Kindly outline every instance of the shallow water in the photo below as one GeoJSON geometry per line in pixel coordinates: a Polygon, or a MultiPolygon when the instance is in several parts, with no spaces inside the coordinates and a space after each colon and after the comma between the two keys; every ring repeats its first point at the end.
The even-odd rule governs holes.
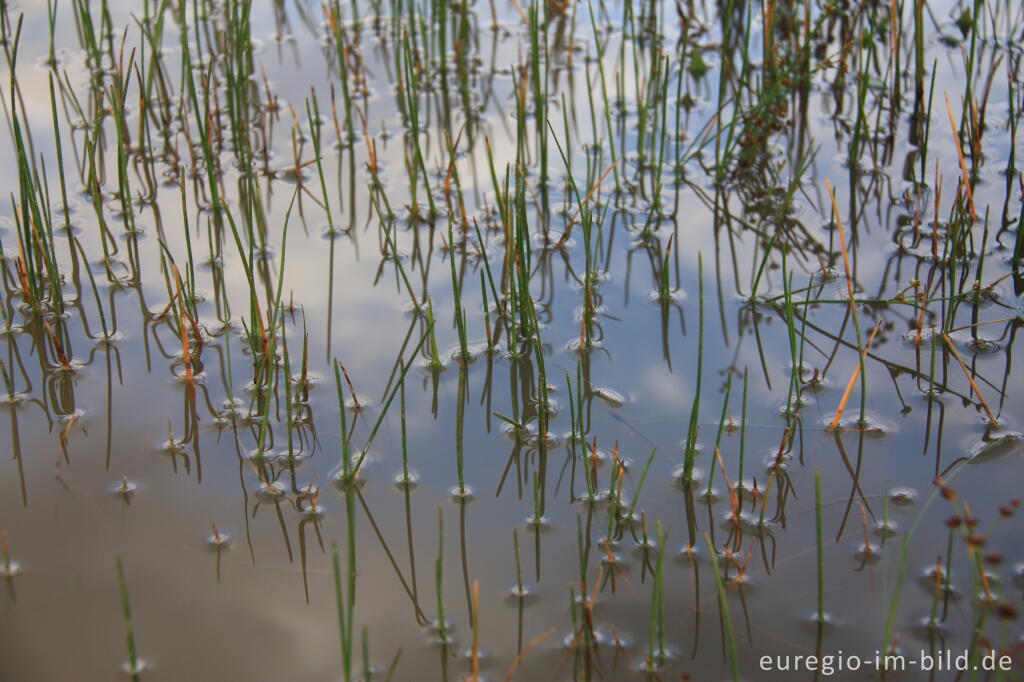
{"type": "MultiPolygon", "coordinates": [[[[466,7],[467,62],[456,47],[463,6],[450,5],[448,86],[428,67],[419,96],[421,163],[400,105],[395,47],[409,16],[363,2],[344,30],[349,56],[354,141],[336,145],[346,114],[332,25],[314,3],[279,3],[252,10],[251,150],[264,220],[249,231],[245,174],[231,143],[232,108],[224,14],[188,18],[197,79],[213,53],[219,85],[196,93],[223,133],[221,191],[241,236],[214,215],[196,119],[181,81],[181,28],[167,13],[162,57],[169,107],[150,109],[148,155],[131,154],[126,166],[134,204],[135,230],[120,211],[116,117],[104,115],[96,182],[89,182],[87,130],[70,124],[95,118],[97,84],[70,5],[58,10],[56,95],[74,250],[64,223],[50,100],[46,6],[7,7],[12,27],[24,12],[17,66],[18,115],[43,160],[65,316],[32,305],[19,278],[19,231],[12,208],[3,227],[5,400],[0,435],[10,454],[0,465],[0,522],[19,570],[0,580],[0,679],[117,679],[128,654],[114,557],[123,558],[143,679],[344,680],[331,545],[337,542],[344,590],[356,565],[352,677],[384,678],[393,661],[395,680],[462,679],[472,674],[473,590],[478,585],[479,673],[485,679],[594,679],[731,679],[730,627],[742,680],[780,679],[758,665],[762,656],[844,652],[871,659],[888,644],[905,653],[966,650],[979,631],[1022,670],[1020,608],[1024,561],[1016,499],[1024,489],[1022,391],[1013,362],[1024,283],[1012,260],[1022,206],[1011,119],[1020,116],[1020,10],[994,3],[974,46],[974,87],[991,77],[982,139],[964,136],[976,215],[960,258],[947,258],[950,216],[964,216],[967,204],[944,95],[959,126],[965,82],[958,5],[929,6],[925,44],[932,94],[926,162],[913,128],[912,12],[901,17],[900,78],[890,76],[887,9],[821,19],[822,44],[807,91],[779,83],[767,140],[747,142],[765,108],[744,84],[740,124],[715,130],[735,109],[729,96],[718,113],[722,49],[748,20],[750,78],[763,79],[764,16],[734,7],[732,30],[713,7],[693,10],[685,50],[703,49],[707,75],[679,68],[681,29],[673,4],[632,5],[637,21],[655,11],[660,41],[623,39],[624,6],[594,5],[611,112],[606,118],[589,7],[577,3],[547,26],[547,190],[543,183],[532,77],[514,67],[530,57],[530,33],[516,8],[478,5],[466,7]],[[521,231],[543,365],[527,335],[512,355],[492,290],[506,310],[526,299],[505,295],[507,251],[494,183],[515,195],[517,149],[524,175],[521,231]],[[344,457],[339,391],[354,459],[383,415],[354,488],[336,482],[344,457]],[[668,55],[667,101],[640,110],[637,95],[649,95],[653,49],[668,55]],[[826,180],[835,188],[856,300],[855,322],[826,180]],[[312,87],[318,95],[326,209],[306,106],[312,87]],[[463,365],[450,263],[453,252],[472,362],[463,365]],[[842,55],[871,81],[858,116],[858,82],[836,79],[842,55]],[[163,254],[169,254],[197,296],[191,321],[163,254]],[[249,338],[275,348],[274,380],[267,387],[249,338]],[[876,329],[839,426],[830,428],[864,344],[876,329]],[[724,626],[708,541],[718,548],[731,627],[724,626]],[[694,405],[697,428],[694,481],[681,483],[694,405]],[[559,144],[593,222],[587,238],[559,144]],[[657,524],[664,528],[661,610],[656,603],[657,524]],[[428,295],[443,371],[429,365],[428,295]],[[426,193],[421,162],[443,216],[428,222],[426,193]],[[820,525],[825,623],[817,623],[820,525]],[[415,486],[395,486],[403,470],[403,432],[415,486]],[[459,440],[470,497],[457,497],[459,440]],[[721,183],[714,172],[716,142],[729,150],[721,183]],[[455,642],[438,644],[439,602],[455,642]],[[863,52],[840,49],[871,24],[863,52]],[[936,562],[951,574],[949,589],[936,589],[936,562]],[[517,598],[515,532],[525,598],[517,598]],[[102,227],[88,185],[100,186],[102,227]],[[517,116],[516,88],[524,84],[525,116],[517,116]],[[927,288],[926,315],[911,301],[927,288]],[[404,364],[404,423],[397,389],[404,364]],[[278,319],[280,334],[253,331],[278,319]]],[[[152,75],[151,49],[132,17],[134,3],[111,3],[106,107],[119,58],[152,75]]],[[[141,124],[140,77],[132,75],[123,118],[134,142],[141,124]]],[[[0,179],[20,203],[17,152],[9,134],[0,179]]],[[[797,53],[781,13],[773,18],[782,55],[797,53]]],[[[908,669],[899,679],[947,679],[908,669]]]]}

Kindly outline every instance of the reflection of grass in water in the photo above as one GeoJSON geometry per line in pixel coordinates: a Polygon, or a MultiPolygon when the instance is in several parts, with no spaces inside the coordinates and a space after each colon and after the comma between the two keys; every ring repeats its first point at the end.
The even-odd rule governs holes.
{"type": "MultiPolygon", "coordinates": [[[[906,415],[915,407],[900,386],[928,393],[926,437],[941,442],[948,406],[933,420],[940,393],[954,394],[987,419],[982,444],[998,438],[1011,389],[989,378],[955,333],[977,337],[983,325],[1006,324],[1007,375],[1017,316],[982,317],[983,306],[1008,307],[998,285],[1010,277],[1019,291],[1024,232],[1011,212],[1019,109],[1019,58],[988,49],[994,37],[975,6],[954,22],[964,41],[965,75],[948,83],[936,56],[930,68],[929,9],[919,0],[896,17],[885,7],[859,8],[843,20],[819,2],[796,7],[729,2],[719,10],[715,45],[692,8],[680,8],[678,34],[664,5],[623,6],[621,35],[603,26],[609,9],[531,2],[501,23],[494,8],[495,42],[518,45],[508,84],[489,94],[517,119],[504,135],[495,123],[504,113],[474,99],[486,80],[479,18],[470,4],[441,0],[364,8],[327,2],[320,36],[333,79],[329,97],[311,88],[294,112],[274,93],[255,44],[248,0],[201,13],[186,3],[143,3],[137,50],[129,32],[121,38],[108,6],[76,0],[70,6],[83,52],[84,89],[62,68],[56,2],[47,2],[45,67],[55,169],[33,142],[28,123],[37,119],[18,56],[27,33],[5,4],[2,29],[11,82],[4,103],[14,160],[12,257],[4,262],[3,326],[10,331],[22,315],[43,377],[58,372],[40,405],[60,409],[62,447],[74,441],[74,381],[89,345],[100,339],[109,365],[120,335],[114,289],[160,297],[155,312],[141,304],[148,370],[152,343],[179,356],[186,399],[183,435],[168,442],[198,464],[201,417],[219,361],[228,400],[235,397],[230,325],[241,326],[245,356],[239,377],[253,386],[245,418],[235,406],[223,423],[257,444],[251,465],[262,485],[298,492],[296,455],[315,449],[306,310],[285,297],[285,263],[294,280],[296,257],[286,243],[289,221],[325,215],[331,251],[328,299],[333,310],[335,249],[356,241],[360,215],[381,251],[375,286],[393,265],[397,293],[411,304],[412,320],[374,417],[357,396],[342,357],[360,381],[373,381],[347,347],[327,348],[340,411],[339,481],[347,510],[346,580],[336,545],[332,550],[344,678],[355,676],[355,505],[367,455],[398,395],[407,518],[410,483],[405,382],[410,366],[427,364],[436,400],[447,363],[438,340],[458,340],[454,420],[457,491],[466,496],[465,467],[476,450],[471,412],[478,366],[487,365],[481,405],[513,428],[515,477],[537,533],[537,575],[542,521],[556,498],[549,477],[549,436],[558,423],[547,380],[559,358],[547,345],[564,333],[553,264],[563,259],[566,285],[578,286],[579,324],[571,323],[576,371],[566,370],[572,499],[582,465],[587,515],[578,539],[581,567],[573,609],[578,675],[589,676],[597,640],[590,589],[614,588],[619,570],[611,544],[635,538],[638,517],[643,547],[650,547],[641,497],[658,448],[654,444],[637,480],[628,468],[631,444],[609,448],[593,374],[617,341],[606,281],[620,275],[612,246],[634,238],[627,257],[647,255],[668,360],[672,314],[685,330],[680,261],[696,252],[699,293],[694,386],[682,452],[691,551],[700,525],[693,500],[706,356],[718,339],[705,327],[704,248],[684,201],[704,201],[714,219],[715,265],[724,337],[729,335],[721,275],[732,267],[736,291],[748,291],[737,326],[743,338],[751,325],[770,398],[778,317],[789,346],[783,436],[766,473],[751,474],[746,452],[750,385],[742,342],[729,362],[705,498],[710,502],[717,467],[727,485],[733,533],[756,529],[769,570],[766,529],[785,527],[786,500],[797,491],[788,464],[803,460],[805,394],[836,374],[835,360],[857,358],[829,425],[859,496],[866,530],[871,511],[860,484],[870,362],[886,366],[906,415]],[[891,231],[902,259],[915,258],[913,279],[870,291],[863,275],[883,238],[870,233],[866,205],[900,147],[884,137],[907,114],[911,125],[903,174],[914,209],[891,231]],[[835,146],[851,184],[812,198],[823,144],[809,138],[813,85],[823,85],[834,99],[835,146]],[[1011,142],[1002,216],[987,207],[1002,188],[980,183],[997,134],[1011,142]],[[737,477],[729,481],[725,431],[734,379],[744,366],[737,477]],[[397,101],[399,130],[390,149],[371,102],[370,88],[397,101]],[[1005,68],[1009,117],[1004,130],[985,120],[993,84],[1005,68]],[[199,286],[207,266],[223,343],[207,330],[199,286]],[[900,364],[886,337],[895,323],[907,323],[914,364],[900,364]],[[936,80],[944,94],[950,136],[929,140],[936,80]],[[804,196],[835,228],[824,237],[805,226],[795,205],[804,196]],[[592,584],[586,552],[601,531],[610,573],[592,584]],[[493,400],[499,346],[510,356],[508,408],[493,400]],[[586,98],[563,86],[563,59],[584,62],[586,98]],[[181,216],[159,217],[161,184],[180,195],[181,216]],[[156,248],[147,251],[137,219],[153,206],[156,248]],[[428,272],[440,242],[449,261],[450,284],[428,272]],[[282,224],[270,198],[281,184],[293,186],[282,224]],[[937,157],[945,145],[959,166],[943,186],[937,157]],[[79,180],[89,216],[76,215],[66,182],[79,180]],[[302,357],[286,336],[297,311],[303,315],[302,357]],[[598,439],[612,454],[605,493],[599,472],[598,439]],[[848,463],[841,438],[859,433],[856,469],[848,463]],[[433,301],[453,303],[452,324],[438,326],[433,301]],[[164,40],[168,23],[178,29],[180,65],[164,40]],[[474,333],[486,337],[486,362],[472,363],[474,333]],[[231,292],[225,264],[242,267],[243,288],[231,292]],[[271,169],[271,153],[291,144],[291,160],[271,169]],[[859,386],[858,419],[841,420],[859,386]],[[287,472],[271,453],[287,441],[287,472]],[[486,163],[482,184],[475,175],[482,140],[486,163]],[[478,184],[489,185],[493,196],[477,197],[478,184]],[[339,186],[331,185],[335,151],[339,186]]],[[[648,667],[665,663],[665,531],[659,522],[649,621],[648,667]]],[[[32,396],[33,382],[12,332],[1,371],[13,414],[17,388],[32,396]]],[[[823,477],[814,473],[818,622],[824,619],[823,477]]],[[[708,538],[735,678],[737,655],[717,554],[708,538]]],[[[439,638],[448,646],[441,585],[444,549],[442,516],[436,570],[439,638]]],[[[479,674],[480,600],[476,582],[471,597],[473,678],[479,674]]],[[[117,560],[131,668],[138,668],[123,568],[117,560]]],[[[985,586],[984,568],[971,550],[966,579],[985,586]]],[[[885,637],[886,646],[896,637],[897,582],[885,637]]],[[[523,593],[518,534],[513,531],[517,593],[523,593]]],[[[909,533],[900,549],[900,579],[909,553],[909,533]]],[[[938,447],[934,475],[949,474],[938,447]]],[[[944,563],[952,576],[954,546],[950,539],[944,563]]],[[[627,330],[626,353],[644,340],[627,330]]],[[[1003,8],[986,8],[997,27],[1003,8]]],[[[363,674],[370,668],[365,628],[363,674]]]]}
{"type": "Polygon", "coordinates": [[[133,678],[137,680],[142,669],[142,663],[137,654],[130,599],[121,557],[117,556],[115,561],[122,609],[122,615],[125,627],[126,646],[128,661],[125,669],[133,678]]]}
{"type": "Polygon", "coordinates": [[[336,600],[340,649],[342,662],[342,669],[346,682],[351,679],[352,651],[351,631],[352,627],[352,605],[355,596],[350,591],[348,599],[344,597],[345,592],[342,585],[342,574],[338,549],[336,544],[332,542],[332,561],[334,585],[336,600]]]}
{"type": "Polygon", "coordinates": [[[729,657],[733,682],[738,682],[740,677],[737,644],[729,608],[726,587],[716,548],[709,535],[705,533],[704,537],[706,546],[708,550],[717,589],[718,604],[728,645],[729,657]]]}
{"type": "Polygon", "coordinates": [[[702,257],[698,252],[699,313],[696,384],[684,449],[684,465],[683,482],[688,488],[693,480],[693,472],[697,451],[697,441],[699,425],[699,410],[703,369],[704,347],[704,290],[702,257]]]}

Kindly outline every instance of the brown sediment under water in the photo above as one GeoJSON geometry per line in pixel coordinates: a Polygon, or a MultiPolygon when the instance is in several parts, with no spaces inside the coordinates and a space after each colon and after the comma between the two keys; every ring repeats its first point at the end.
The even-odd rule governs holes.
{"type": "Polygon", "coordinates": [[[0,317],[0,680],[601,680],[954,679],[923,668],[923,656],[966,655],[974,679],[1022,679],[1023,605],[1024,392],[1013,356],[1024,319],[1021,146],[1023,12],[1016,2],[752,3],[393,0],[389,2],[79,0],[2,4],[3,99],[0,317]],[[848,669],[828,675],[805,658],[841,655],[848,669]],[[904,672],[878,670],[878,652],[907,656],[904,672]],[[980,670],[990,651],[1011,670],[980,670]]]}

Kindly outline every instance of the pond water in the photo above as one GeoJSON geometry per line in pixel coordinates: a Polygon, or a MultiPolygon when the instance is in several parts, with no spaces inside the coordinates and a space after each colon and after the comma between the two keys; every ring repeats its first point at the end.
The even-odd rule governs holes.
{"type": "Polygon", "coordinates": [[[922,670],[922,655],[1007,656],[1011,670],[962,672],[957,679],[1022,679],[1024,392],[1012,359],[1023,321],[1020,48],[1024,14],[1015,3],[476,2],[81,1],[3,3],[5,149],[2,272],[0,460],[0,680],[436,680],[816,679],[833,675],[810,667],[779,673],[781,657],[835,655],[864,661],[835,679],[953,679],[955,673],[922,670]],[[886,674],[873,664],[878,652],[907,655],[906,671],[886,674]]]}

